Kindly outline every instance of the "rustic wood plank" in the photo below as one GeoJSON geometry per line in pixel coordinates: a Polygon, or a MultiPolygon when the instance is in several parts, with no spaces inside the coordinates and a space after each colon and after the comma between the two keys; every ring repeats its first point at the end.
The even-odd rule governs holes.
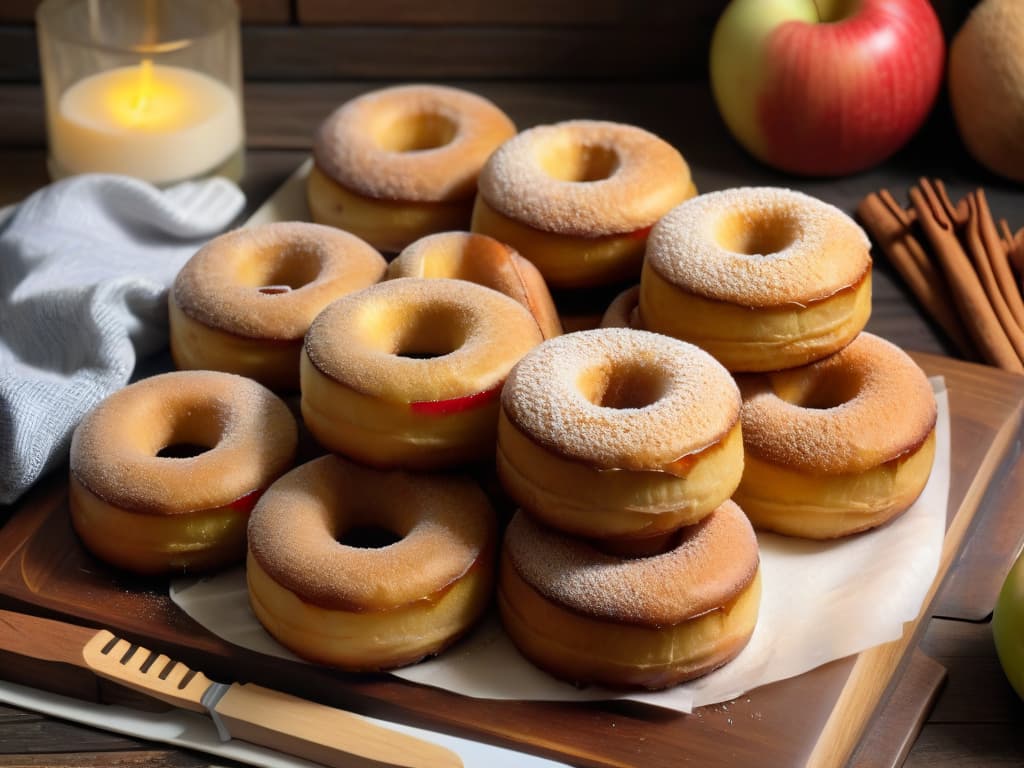
{"type": "Polygon", "coordinates": [[[501,24],[541,24],[562,25],[585,24],[611,24],[622,20],[624,13],[624,0],[591,0],[587,2],[563,2],[553,3],[546,0],[521,0],[515,3],[495,3],[488,0],[440,0],[427,4],[419,0],[379,0],[369,3],[358,0],[297,0],[297,17],[300,24],[470,24],[480,25],[501,24]]]}
{"type": "Polygon", "coordinates": [[[934,768],[938,766],[948,766],[958,768],[1020,768],[1024,763],[1024,742],[1021,721],[1014,724],[1004,725],[976,724],[929,724],[924,727],[903,768],[934,768]]]}
{"type": "Polygon", "coordinates": [[[289,24],[295,22],[292,0],[238,0],[241,12],[241,19],[244,24],[289,24]]]}
{"type": "MultiPolygon", "coordinates": [[[[207,768],[211,765],[209,757],[188,751],[176,750],[141,749],[126,751],[107,751],[43,754],[0,755],[0,768],[207,768]]],[[[217,765],[226,768],[237,765],[234,761],[218,758],[217,765]]]]}
{"type": "Polygon", "coordinates": [[[939,694],[947,672],[942,666],[919,651],[914,651],[906,668],[885,702],[876,713],[868,730],[849,762],[850,768],[898,768],[902,765],[939,694]]]}
{"type": "Polygon", "coordinates": [[[20,721],[6,724],[2,731],[3,737],[0,741],[0,753],[8,755],[120,751],[140,749],[145,743],[140,741],[108,732],[48,718],[20,721]]]}
{"type": "MultiPolygon", "coordinates": [[[[940,593],[935,609],[935,615],[974,621],[983,620],[991,614],[1006,576],[1024,545],[1024,507],[1017,502],[1024,494],[1024,472],[1018,468],[1019,461],[1014,461],[1008,471],[1002,473],[989,491],[983,510],[976,521],[969,538],[940,593]]],[[[1021,446],[1017,445],[1016,460],[1020,458],[1021,446]]]]}

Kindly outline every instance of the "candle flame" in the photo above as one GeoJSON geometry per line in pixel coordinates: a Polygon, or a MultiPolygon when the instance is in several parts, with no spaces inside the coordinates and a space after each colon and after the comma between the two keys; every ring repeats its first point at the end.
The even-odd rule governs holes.
{"type": "Polygon", "coordinates": [[[149,108],[153,91],[153,65],[152,60],[144,59],[141,63],[139,71],[138,87],[131,105],[131,111],[136,120],[141,119],[144,114],[149,108]]]}

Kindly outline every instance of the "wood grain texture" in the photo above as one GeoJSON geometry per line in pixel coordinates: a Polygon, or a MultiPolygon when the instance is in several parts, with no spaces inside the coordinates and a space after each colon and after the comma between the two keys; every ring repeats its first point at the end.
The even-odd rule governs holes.
{"type": "MultiPolygon", "coordinates": [[[[209,757],[181,750],[155,749],[145,743],[126,740],[126,746],[112,751],[86,751],[79,749],[72,752],[57,752],[46,754],[0,754],[0,768],[209,768],[211,764],[209,757]]],[[[219,757],[217,764],[220,768],[230,768],[239,764],[219,757]]]]}
{"type": "Polygon", "coordinates": [[[850,768],[899,768],[904,762],[926,720],[938,695],[946,676],[945,667],[916,650],[911,655],[905,670],[876,714],[870,727],[849,761],[850,768]]]}

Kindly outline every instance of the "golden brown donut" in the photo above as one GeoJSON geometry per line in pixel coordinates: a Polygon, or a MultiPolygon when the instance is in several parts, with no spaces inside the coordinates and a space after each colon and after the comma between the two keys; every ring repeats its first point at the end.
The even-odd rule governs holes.
{"type": "Polygon", "coordinates": [[[622,291],[614,298],[605,311],[600,322],[600,328],[630,328],[638,330],[643,330],[640,324],[639,311],[639,295],[640,289],[638,285],[622,291]]]}
{"type": "Polygon", "coordinates": [[[484,235],[461,232],[446,232],[425,237],[408,246],[388,267],[387,277],[442,278],[462,279],[489,287],[515,299],[528,308],[537,322],[545,339],[562,334],[561,322],[547,286],[536,267],[510,247],[484,235]]]}
{"type": "Polygon", "coordinates": [[[857,224],[839,209],[802,193],[779,188],[739,188],[703,195],[678,206],[659,221],[650,236],[642,274],[639,304],[642,327],[695,343],[713,354],[731,371],[768,371],[802,365],[841,349],[862,330],[870,314],[871,290],[870,242],[857,224]]]}
{"type": "Polygon", "coordinates": [[[250,377],[274,389],[298,389],[299,356],[304,335],[313,319],[330,301],[379,281],[387,267],[383,257],[367,244],[346,232],[314,224],[289,221],[239,229],[215,238],[197,252],[177,275],[169,300],[171,350],[177,368],[219,370],[250,377]]]}
{"type": "Polygon", "coordinates": [[[806,538],[822,539],[843,536],[877,526],[904,512],[923,491],[931,471],[935,449],[936,403],[928,380],[913,360],[895,345],[865,332],[837,354],[805,367],[740,379],[744,398],[742,422],[746,456],[743,477],[734,497],[757,527],[806,538]]]}
{"type": "Polygon", "coordinates": [[[327,118],[317,132],[313,145],[314,164],[308,180],[307,196],[313,220],[352,232],[384,252],[396,253],[415,240],[435,232],[468,228],[479,171],[495,148],[515,134],[515,127],[509,118],[490,101],[467,91],[435,85],[403,85],[372,91],[347,102],[327,118]]]}
{"type": "Polygon", "coordinates": [[[729,373],[708,354],[691,345],[661,335],[626,329],[602,329],[572,333],[545,342],[518,362],[503,389],[498,434],[498,473],[505,490],[521,507],[547,525],[572,534],[599,539],[642,539],[661,535],[699,520],[731,496],[739,481],[743,466],[739,392],[729,373]]]}
{"type": "Polygon", "coordinates": [[[749,522],[734,502],[726,501],[699,523],[679,530],[667,551],[647,557],[625,558],[604,552],[589,543],[541,526],[519,511],[505,533],[499,579],[498,602],[504,627],[520,651],[535,664],[557,677],[579,684],[594,683],[615,687],[664,688],[705,674],[733,659],[746,646],[757,621],[761,590],[758,545],[749,522]]]}
{"type": "Polygon", "coordinates": [[[336,301],[317,317],[307,334],[301,364],[302,415],[311,433],[323,446],[372,466],[428,469],[493,459],[499,394],[508,372],[521,356],[542,340],[538,325],[524,306],[497,291],[461,280],[401,278],[384,282],[336,301]]]}
{"type": "Polygon", "coordinates": [[[235,375],[206,371],[169,373],[145,379],[116,392],[90,411],[75,430],[71,443],[69,500],[72,524],[86,547],[101,560],[144,575],[217,568],[241,559],[245,551],[245,529],[249,514],[261,493],[291,465],[296,449],[298,428],[284,401],[256,382],[235,375]],[[190,446],[206,449],[197,455],[179,458],[160,455],[164,448],[190,446]]]}
{"type": "Polygon", "coordinates": [[[649,229],[663,214],[696,193],[688,167],[679,152],[658,137],[639,128],[611,122],[579,120],[531,128],[502,145],[487,162],[481,174],[471,229],[507,243],[536,265],[550,286],[565,288],[593,286],[638,278],[649,229]]]}
{"type": "Polygon", "coordinates": [[[378,471],[362,467],[337,456],[325,456],[294,469],[269,488],[253,512],[248,533],[247,583],[253,612],[266,629],[285,646],[306,659],[351,670],[379,670],[410,664],[447,647],[476,621],[489,601],[494,579],[496,524],[494,512],[481,489],[467,478],[378,471]],[[377,548],[348,543],[352,533],[384,531],[397,541],[377,548]]]}

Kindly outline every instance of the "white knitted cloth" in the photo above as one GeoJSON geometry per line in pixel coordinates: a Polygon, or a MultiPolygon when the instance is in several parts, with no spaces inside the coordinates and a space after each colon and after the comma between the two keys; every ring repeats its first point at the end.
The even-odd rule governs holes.
{"type": "Polygon", "coordinates": [[[160,349],[167,341],[167,291],[178,270],[200,245],[229,226],[244,207],[244,196],[234,184],[220,177],[161,190],[127,177],[94,174],[70,178],[42,189],[19,206],[0,231],[0,503],[12,503],[46,471],[65,458],[71,435],[80,418],[95,404],[127,383],[138,358],[160,349]]]}

